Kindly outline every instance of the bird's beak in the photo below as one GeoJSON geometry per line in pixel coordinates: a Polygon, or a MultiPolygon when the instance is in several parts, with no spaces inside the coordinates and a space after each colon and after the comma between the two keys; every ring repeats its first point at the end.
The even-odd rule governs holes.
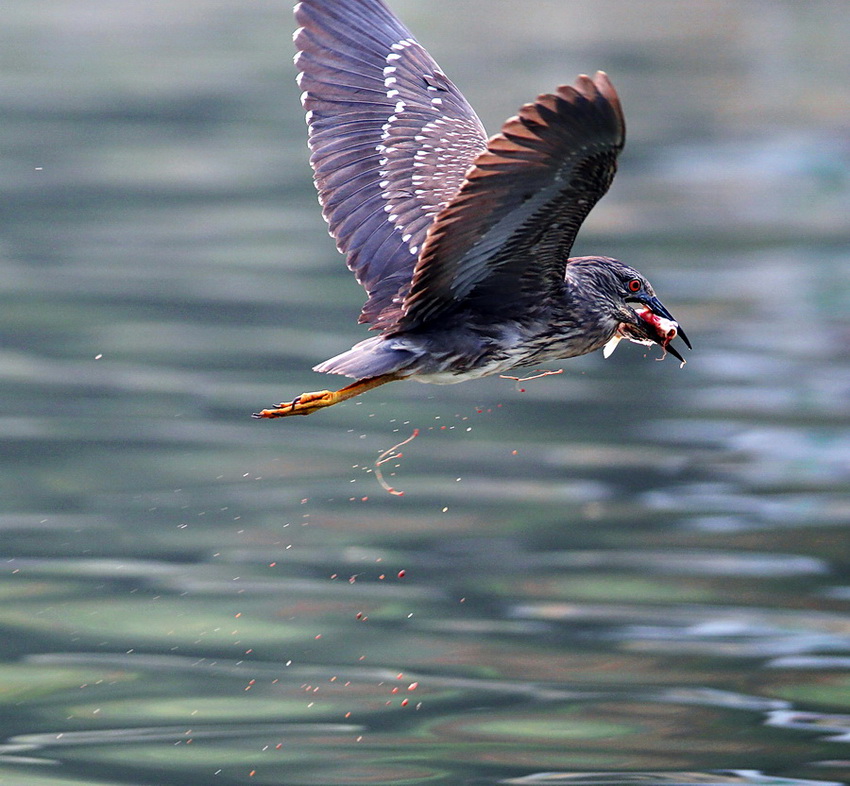
{"type": "MultiPolygon", "coordinates": [[[[656,296],[639,298],[639,301],[644,305],[655,315],[669,321],[675,325],[676,335],[670,338],[680,337],[689,350],[693,348],[687,336],[678,323],[660,301],[656,296]]],[[[652,324],[653,321],[645,316],[645,312],[641,313],[639,311],[639,316],[652,324]]],[[[675,356],[681,360],[680,356],[667,346],[666,348],[675,356]]]]}
{"type": "Polygon", "coordinates": [[[638,322],[622,322],[617,332],[604,348],[603,353],[606,357],[611,354],[619,341],[624,338],[636,343],[649,345],[656,343],[684,364],[686,361],[680,353],[671,343],[674,338],[680,337],[688,348],[691,349],[691,343],[684,332],[670,313],[655,296],[642,295],[629,302],[635,306],[634,311],[638,322]]]}

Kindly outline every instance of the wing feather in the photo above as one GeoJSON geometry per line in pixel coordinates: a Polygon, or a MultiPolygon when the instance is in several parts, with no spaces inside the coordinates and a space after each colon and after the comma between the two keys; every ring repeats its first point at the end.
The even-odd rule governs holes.
{"type": "Polygon", "coordinates": [[[486,151],[477,158],[455,197],[436,217],[427,234],[398,327],[412,330],[457,309],[473,309],[485,313],[521,313],[535,300],[556,295],[562,284],[566,263],[580,225],[597,201],[607,192],[616,170],[616,160],[625,140],[625,126],[619,99],[607,76],[599,71],[593,79],[581,75],[573,86],[562,86],[553,94],[542,95],[505,123],[500,133],[489,140],[486,151]]]}
{"type": "Polygon", "coordinates": [[[303,0],[296,8],[296,57],[304,107],[308,112],[309,140],[317,190],[330,231],[368,297],[360,319],[383,328],[397,319],[429,226],[459,189],[473,160],[485,149],[486,136],[478,118],[465,99],[405,27],[380,0],[303,0]]]}

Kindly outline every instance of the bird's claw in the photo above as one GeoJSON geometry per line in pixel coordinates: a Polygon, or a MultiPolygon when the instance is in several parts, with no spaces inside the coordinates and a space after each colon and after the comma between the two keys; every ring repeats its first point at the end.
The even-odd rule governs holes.
{"type": "Polygon", "coordinates": [[[269,409],[264,409],[256,413],[251,416],[256,419],[286,417],[296,415],[309,415],[317,410],[331,405],[336,402],[333,391],[324,390],[301,394],[289,402],[282,402],[269,409]]]}

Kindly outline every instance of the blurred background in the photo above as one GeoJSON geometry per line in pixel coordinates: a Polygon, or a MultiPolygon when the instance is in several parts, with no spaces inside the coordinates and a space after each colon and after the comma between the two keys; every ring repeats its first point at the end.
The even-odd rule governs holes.
{"type": "Polygon", "coordinates": [[[367,335],[355,322],[363,297],[327,235],[312,187],[292,57],[290,8],[272,0],[9,0],[0,32],[0,664],[0,781],[4,786],[254,784],[850,783],[850,350],[850,14],[845,0],[527,0],[392,0],[391,4],[475,106],[491,133],[523,103],[584,71],[607,70],[624,101],[629,138],[613,188],[587,221],[574,253],[615,255],[643,271],[694,342],[686,368],[638,345],[567,362],[563,374],[522,383],[496,378],[456,386],[392,385],[308,418],[258,423],[249,413],[329,383],[309,368],[367,335]],[[418,436],[380,469],[402,496],[386,494],[374,477],[377,458],[418,429],[418,436]]]}

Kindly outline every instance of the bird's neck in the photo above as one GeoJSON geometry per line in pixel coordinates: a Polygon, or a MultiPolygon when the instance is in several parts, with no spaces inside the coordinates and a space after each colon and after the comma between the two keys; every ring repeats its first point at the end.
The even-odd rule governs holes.
{"type": "Polygon", "coordinates": [[[582,343],[589,347],[586,351],[591,351],[604,345],[611,338],[620,323],[613,302],[592,272],[579,268],[571,270],[569,264],[564,281],[562,305],[563,319],[574,326],[577,335],[582,336],[582,343]]]}

